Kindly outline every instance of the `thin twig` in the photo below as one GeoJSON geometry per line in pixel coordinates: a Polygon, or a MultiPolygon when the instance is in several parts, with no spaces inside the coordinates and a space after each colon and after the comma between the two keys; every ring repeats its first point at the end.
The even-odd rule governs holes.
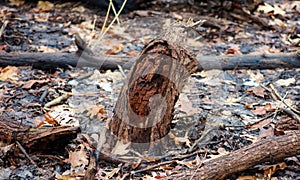
{"type": "Polygon", "coordinates": [[[279,100],[280,100],[288,107],[293,111],[298,114],[300,114],[300,111],[299,111],[293,107],[288,103],[287,103],[283,97],[281,97],[277,90],[276,90],[272,84],[270,84],[270,87],[278,99],[279,100]]]}
{"type": "Polygon", "coordinates": [[[146,168],[134,171],[131,171],[131,174],[134,174],[143,172],[152,170],[161,166],[169,164],[176,163],[177,160],[173,159],[173,160],[163,162],[150,166],[146,167],[146,168]]]}
{"type": "Polygon", "coordinates": [[[120,72],[124,79],[126,79],[126,74],[124,72],[123,68],[121,66],[117,64],[117,66],[120,72]]]}
{"type": "MultiPolygon", "coordinates": [[[[203,151],[200,148],[200,150],[192,152],[192,153],[181,155],[177,155],[179,154],[175,155],[174,153],[174,156],[172,160],[166,161],[150,166],[146,167],[146,168],[134,171],[131,171],[131,174],[141,173],[142,172],[149,171],[153,169],[157,168],[161,166],[169,164],[176,163],[176,161],[188,158],[194,156],[198,154],[201,154],[206,153],[207,155],[208,151],[207,150],[203,151]]],[[[155,160],[158,161],[158,160],[159,159],[155,160]]],[[[165,156],[164,158],[166,158],[165,156]]]]}
{"type": "Polygon", "coordinates": [[[67,100],[72,94],[70,93],[66,93],[56,98],[49,102],[44,105],[45,108],[49,108],[50,107],[58,104],[62,102],[63,101],[67,100]]]}
{"type": "Polygon", "coordinates": [[[199,164],[194,172],[191,177],[190,180],[194,179],[193,178],[196,174],[199,168],[203,165],[203,161],[205,161],[207,156],[207,151],[204,156],[204,158],[200,164],[199,162],[199,164]]]}
{"type": "Polygon", "coordinates": [[[22,152],[30,161],[33,165],[37,166],[37,165],[30,157],[26,151],[21,144],[17,141],[16,142],[16,143],[18,147],[22,152]]]}
{"type": "Polygon", "coordinates": [[[8,23],[8,21],[6,19],[3,23],[3,24],[0,30],[0,39],[2,35],[4,31],[4,30],[6,27],[8,23]]]}

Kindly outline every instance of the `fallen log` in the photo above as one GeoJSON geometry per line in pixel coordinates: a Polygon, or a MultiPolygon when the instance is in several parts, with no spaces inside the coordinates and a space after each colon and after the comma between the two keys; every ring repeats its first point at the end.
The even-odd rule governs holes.
{"type": "MultiPolygon", "coordinates": [[[[33,66],[34,68],[46,70],[60,68],[68,68],[71,66],[76,67],[80,67],[84,66],[93,67],[104,69],[117,69],[119,64],[123,69],[130,69],[137,57],[121,56],[115,56],[101,55],[91,56],[85,53],[79,54],[81,53],[0,53],[0,67],[4,67],[9,65],[14,66],[33,66]]],[[[300,68],[300,58],[299,53],[263,54],[259,55],[225,56],[202,56],[197,58],[198,62],[198,70],[221,69],[225,70],[244,69],[264,69],[287,68],[300,68]]]]}
{"type": "Polygon", "coordinates": [[[34,128],[27,125],[23,124],[19,121],[1,116],[0,121],[0,147],[8,145],[13,143],[17,141],[29,152],[40,151],[49,151],[57,149],[59,150],[63,148],[68,142],[76,137],[78,132],[81,131],[79,127],[60,126],[54,127],[40,127],[34,128]]]}
{"type": "Polygon", "coordinates": [[[286,134],[281,136],[270,136],[260,140],[250,145],[240,149],[214,159],[208,160],[202,164],[200,168],[183,172],[172,177],[173,180],[180,176],[180,179],[203,179],[207,180],[224,179],[230,175],[236,173],[249,169],[257,165],[265,162],[269,162],[273,163],[276,162],[281,161],[285,158],[294,156],[300,154],[300,130],[286,132],[286,134]]]}

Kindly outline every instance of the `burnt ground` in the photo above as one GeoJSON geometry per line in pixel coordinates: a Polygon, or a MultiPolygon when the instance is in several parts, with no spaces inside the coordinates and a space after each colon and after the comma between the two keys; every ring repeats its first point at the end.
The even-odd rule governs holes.
{"type": "MultiPolygon", "coordinates": [[[[40,4],[33,2],[12,1],[0,4],[0,27],[4,27],[0,42],[0,52],[12,53],[17,52],[73,52],[78,50],[72,36],[77,33],[88,43],[90,48],[99,56],[116,55],[137,56],[147,42],[159,36],[168,22],[187,20],[192,17],[195,21],[206,20],[203,25],[195,30],[188,30],[187,40],[183,45],[197,57],[208,55],[232,55],[290,53],[300,50],[300,1],[267,1],[256,8],[244,4],[230,3],[226,6],[220,4],[195,1],[194,4],[183,2],[154,1],[141,4],[142,9],[134,10],[128,9],[119,18],[120,23],[115,23],[101,40],[101,31],[107,9],[78,2],[56,2],[40,4]],[[246,17],[242,10],[252,12],[251,16],[246,17]]],[[[189,78],[176,106],[173,127],[170,134],[164,139],[169,145],[161,148],[159,153],[155,155],[137,151],[123,144],[113,150],[119,159],[130,159],[130,164],[100,160],[97,178],[120,178],[133,170],[138,170],[157,163],[150,158],[156,158],[162,161],[167,161],[179,155],[188,154],[188,150],[200,149],[198,154],[187,158],[179,162],[162,165],[149,171],[143,171],[128,177],[163,178],[195,167],[191,162],[196,158],[202,160],[239,149],[268,136],[274,136],[286,131],[300,129],[299,121],[282,110],[287,108],[282,101],[274,99],[274,90],[299,112],[300,106],[300,68],[288,69],[283,68],[258,70],[242,69],[237,68],[229,71],[213,70],[196,72],[189,78]],[[138,167],[131,160],[136,161],[142,160],[138,167]]],[[[101,134],[111,114],[128,70],[102,70],[78,66],[74,68],[43,71],[28,66],[16,67],[9,66],[0,68],[0,111],[1,115],[34,127],[43,125],[49,126],[66,125],[81,126],[82,134],[66,147],[56,147],[59,151],[36,152],[30,153],[30,157],[37,163],[36,167],[18,150],[10,149],[9,154],[1,147],[0,174],[1,179],[56,179],[82,177],[86,169],[92,144],[102,140],[101,134]],[[62,96],[66,98],[53,104],[48,103],[62,96]]],[[[261,178],[270,176],[280,179],[296,179],[300,177],[299,155],[277,162],[267,162],[240,173],[232,175],[229,179],[244,178],[261,178]]],[[[101,151],[107,152],[109,148],[104,144],[101,151]]],[[[114,17],[112,12],[108,19],[108,24],[114,17]]]]}

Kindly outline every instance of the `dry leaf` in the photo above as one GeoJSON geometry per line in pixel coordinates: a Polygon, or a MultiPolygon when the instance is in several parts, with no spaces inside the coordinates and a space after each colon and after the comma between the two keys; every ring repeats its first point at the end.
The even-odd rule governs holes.
{"type": "MultiPolygon", "coordinates": [[[[4,45],[0,45],[0,52],[6,52],[5,49],[7,46],[5,43],[4,45]]],[[[1,14],[0,17],[1,19],[1,14]]]]}
{"type": "Polygon", "coordinates": [[[240,103],[238,102],[240,102],[242,98],[240,97],[236,98],[230,97],[224,102],[224,104],[229,105],[240,105],[240,103]]]}
{"type": "Polygon", "coordinates": [[[248,89],[247,90],[246,92],[250,94],[252,94],[256,96],[264,98],[266,94],[265,89],[263,87],[259,86],[254,86],[256,87],[252,87],[248,89]]]}
{"type": "Polygon", "coordinates": [[[202,162],[200,159],[201,158],[197,155],[195,159],[190,161],[181,161],[177,160],[176,162],[179,164],[185,165],[186,166],[190,168],[198,167],[202,162]]]}
{"type": "Polygon", "coordinates": [[[259,6],[257,10],[257,11],[262,12],[266,14],[272,12],[275,16],[276,14],[285,15],[285,11],[281,9],[281,8],[276,5],[271,5],[265,2],[264,3],[263,5],[259,5],[259,6]]]}
{"type": "Polygon", "coordinates": [[[50,79],[45,79],[47,80],[30,80],[25,82],[22,87],[24,89],[31,89],[34,84],[36,83],[40,84],[44,84],[50,81],[48,80],[50,79]]]}
{"type": "Polygon", "coordinates": [[[113,90],[112,87],[112,83],[108,82],[101,82],[98,84],[100,88],[106,91],[111,92],[113,90]]]}
{"type": "Polygon", "coordinates": [[[141,17],[145,17],[149,16],[150,12],[147,10],[137,10],[133,12],[135,14],[141,17]]]}
{"type": "Polygon", "coordinates": [[[25,4],[25,0],[9,0],[9,5],[12,6],[17,6],[17,7],[21,6],[25,4]]]}
{"type": "Polygon", "coordinates": [[[267,125],[271,123],[271,119],[270,118],[266,118],[268,119],[265,119],[254,124],[250,126],[247,126],[247,128],[253,130],[258,129],[267,125]]]}
{"type": "Polygon", "coordinates": [[[48,112],[46,112],[44,117],[45,121],[39,122],[39,124],[37,124],[37,127],[40,127],[46,124],[57,125],[58,125],[58,123],[55,119],[55,117],[51,117],[53,116],[48,112]]]}
{"type": "Polygon", "coordinates": [[[88,110],[87,114],[90,118],[99,117],[102,115],[100,114],[106,114],[106,113],[103,106],[95,105],[91,105],[88,110]]]}
{"type": "Polygon", "coordinates": [[[259,138],[263,138],[270,137],[274,136],[274,129],[271,127],[267,128],[269,129],[262,128],[264,127],[259,127],[260,131],[259,134],[259,138]]]}
{"type": "Polygon", "coordinates": [[[282,163],[279,163],[271,165],[265,165],[259,168],[259,170],[264,170],[264,173],[265,177],[271,177],[276,171],[280,170],[284,170],[287,166],[285,162],[280,162],[282,163]]]}
{"type": "Polygon", "coordinates": [[[141,163],[142,159],[138,159],[138,161],[132,164],[131,163],[131,168],[134,169],[136,169],[141,163]]]}
{"type": "Polygon", "coordinates": [[[71,164],[71,165],[73,168],[83,165],[88,165],[89,162],[87,153],[86,152],[83,145],[81,144],[79,145],[80,149],[73,152],[69,152],[69,158],[70,156],[69,160],[71,164]]]}
{"type": "Polygon", "coordinates": [[[115,55],[121,52],[124,48],[125,47],[121,44],[117,45],[119,46],[113,46],[112,48],[105,52],[105,54],[111,55],[115,55]]]}
{"type": "Polygon", "coordinates": [[[116,145],[115,146],[112,151],[112,154],[119,155],[124,155],[128,153],[130,151],[127,149],[131,143],[130,142],[126,144],[125,144],[121,141],[117,141],[116,145]]]}
{"type": "Polygon", "coordinates": [[[300,13],[300,1],[285,1],[282,5],[281,3],[281,7],[287,12],[296,12],[300,13]]]}
{"type": "Polygon", "coordinates": [[[228,55],[242,55],[242,54],[239,50],[239,46],[233,45],[232,46],[227,49],[226,48],[225,54],[228,55]]]}
{"type": "Polygon", "coordinates": [[[225,148],[219,147],[221,148],[218,148],[217,152],[221,155],[224,155],[228,153],[225,148]]]}
{"type": "Polygon", "coordinates": [[[62,126],[71,126],[76,127],[80,126],[77,118],[75,118],[75,112],[71,109],[67,107],[64,105],[59,105],[52,108],[52,111],[45,114],[45,120],[47,120],[42,123],[47,124],[54,124],[56,123],[62,126]],[[54,123],[51,123],[52,122],[54,123]]]}
{"type": "Polygon", "coordinates": [[[176,104],[177,107],[176,108],[184,112],[189,115],[195,114],[199,112],[199,109],[194,107],[193,108],[193,103],[191,102],[187,96],[187,94],[181,93],[178,100],[176,104]]]}
{"type": "MultiPolygon", "coordinates": [[[[51,47],[42,45],[38,45],[40,46],[36,46],[37,50],[40,52],[56,52],[57,50],[51,47]]],[[[47,21],[47,19],[43,18],[38,19],[41,21],[47,21]]]]}
{"type": "Polygon", "coordinates": [[[248,175],[246,176],[240,176],[235,180],[257,180],[257,177],[256,176],[252,176],[248,175]]]}
{"type": "Polygon", "coordinates": [[[185,162],[186,161],[181,161],[177,160],[176,163],[179,164],[186,166],[189,168],[193,168],[196,166],[192,163],[194,163],[194,160],[185,162]]]}
{"type": "Polygon", "coordinates": [[[290,78],[288,79],[281,79],[276,81],[275,83],[276,85],[285,86],[289,86],[290,84],[294,84],[296,82],[295,78],[290,78]]]}
{"type": "Polygon", "coordinates": [[[70,11],[75,12],[83,13],[85,10],[86,9],[82,6],[79,6],[72,8],[73,9],[70,11]]]}
{"type": "Polygon", "coordinates": [[[174,140],[176,144],[176,145],[180,145],[180,143],[184,143],[187,145],[185,146],[191,147],[191,143],[188,137],[189,136],[184,136],[186,137],[175,137],[174,140]]]}
{"type": "Polygon", "coordinates": [[[264,75],[259,72],[261,71],[256,71],[256,72],[255,74],[252,70],[250,74],[249,74],[251,79],[254,79],[256,83],[257,82],[260,82],[264,80],[264,75]]]}
{"type": "Polygon", "coordinates": [[[44,11],[49,11],[53,9],[54,7],[54,6],[51,2],[47,1],[38,1],[37,8],[38,9],[44,11]]]}
{"type": "Polygon", "coordinates": [[[120,168],[114,168],[112,171],[106,174],[105,179],[110,179],[116,174],[119,172],[120,168]]]}
{"type": "Polygon", "coordinates": [[[256,106],[255,109],[256,110],[251,110],[252,113],[256,115],[262,116],[266,114],[266,112],[265,108],[260,106],[256,106]]]}
{"type": "Polygon", "coordinates": [[[273,112],[277,109],[271,106],[273,105],[270,103],[266,103],[265,107],[264,107],[266,111],[271,112],[273,112]]]}
{"type": "Polygon", "coordinates": [[[4,81],[11,80],[14,82],[19,79],[17,77],[19,70],[17,67],[13,66],[8,66],[2,69],[0,69],[0,81],[4,81]]]}

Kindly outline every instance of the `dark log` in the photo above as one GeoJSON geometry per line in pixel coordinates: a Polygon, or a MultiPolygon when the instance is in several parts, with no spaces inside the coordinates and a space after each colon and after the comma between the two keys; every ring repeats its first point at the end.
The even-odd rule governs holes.
{"type": "MultiPolygon", "coordinates": [[[[46,70],[60,68],[69,68],[69,66],[74,66],[72,67],[80,66],[80,67],[84,66],[95,67],[103,69],[117,69],[119,64],[123,69],[130,69],[136,58],[137,57],[119,56],[110,56],[104,55],[90,56],[84,53],[81,55],[77,53],[0,53],[0,67],[4,67],[9,65],[14,66],[24,66],[28,65],[38,69],[42,69],[46,70]]],[[[198,70],[221,69],[225,70],[242,69],[264,69],[287,68],[300,68],[300,56],[295,53],[282,53],[280,54],[271,54],[253,55],[231,56],[206,56],[198,57],[198,70]]]]}
{"type": "Polygon", "coordinates": [[[219,157],[214,159],[209,160],[203,163],[201,167],[196,170],[190,170],[182,173],[180,178],[181,179],[189,179],[193,176],[193,179],[203,179],[207,180],[224,179],[230,175],[236,173],[249,169],[257,165],[265,162],[269,162],[273,163],[284,160],[284,158],[295,156],[300,154],[300,130],[294,131],[286,132],[286,134],[281,136],[271,136],[254,143],[250,145],[225,155],[219,157]]]}
{"type": "Polygon", "coordinates": [[[77,134],[80,130],[79,127],[58,126],[56,127],[45,127],[33,128],[18,121],[4,117],[0,117],[0,146],[8,145],[17,141],[29,152],[37,151],[58,150],[62,150],[65,145],[71,140],[75,138],[77,134]]]}
{"type": "Polygon", "coordinates": [[[155,141],[163,137],[169,132],[174,106],[178,98],[180,92],[186,80],[197,68],[197,60],[192,56],[183,48],[166,40],[160,39],[155,39],[148,44],[143,50],[140,56],[134,64],[129,73],[126,81],[121,90],[118,100],[114,109],[114,115],[112,119],[109,123],[109,130],[120,139],[126,142],[147,143],[155,141]]]}

